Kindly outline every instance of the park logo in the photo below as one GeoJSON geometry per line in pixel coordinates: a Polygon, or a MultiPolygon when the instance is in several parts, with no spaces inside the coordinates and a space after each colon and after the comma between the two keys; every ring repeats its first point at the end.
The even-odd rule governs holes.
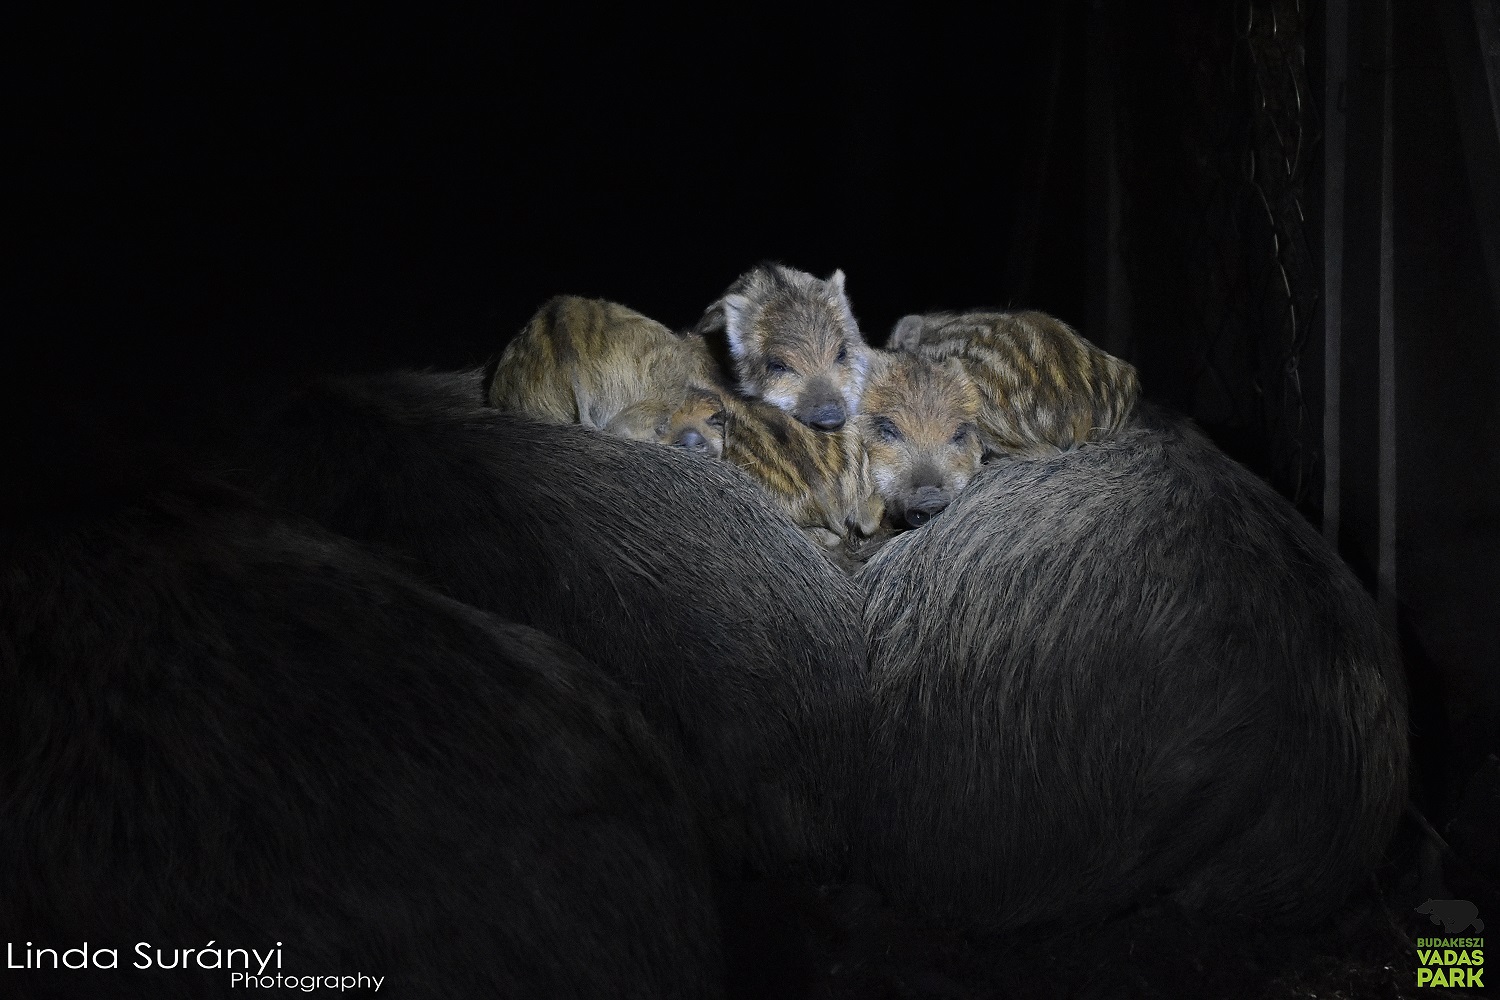
{"type": "Polygon", "coordinates": [[[1433,924],[1441,924],[1446,937],[1419,937],[1416,941],[1418,961],[1417,985],[1437,987],[1483,987],[1484,938],[1480,937],[1459,937],[1465,932],[1482,933],[1485,926],[1474,903],[1466,900],[1429,900],[1416,908],[1416,912],[1428,916],[1433,924]]]}

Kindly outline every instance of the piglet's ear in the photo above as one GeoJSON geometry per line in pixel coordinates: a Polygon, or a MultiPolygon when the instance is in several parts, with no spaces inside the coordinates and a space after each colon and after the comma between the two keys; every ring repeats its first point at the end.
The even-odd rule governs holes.
{"type": "Polygon", "coordinates": [[[739,294],[725,295],[721,302],[724,319],[723,327],[726,333],[731,352],[735,358],[744,358],[749,346],[749,330],[751,318],[751,300],[746,296],[739,294]]]}
{"type": "Polygon", "coordinates": [[[848,335],[862,345],[864,338],[858,327],[851,304],[845,290],[845,276],[843,271],[840,269],[835,271],[825,284],[829,294],[828,302],[836,312],[840,313],[848,335]]]}
{"type": "Polygon", "coordinates": [[[911,314],[900,318],[892,329],[887,342],[887,350],[912,351],[920,344],[924,319],[918,314],[911,314]]]}
{"type": "Polygon", "coordinates": [[[723,330],[725,326],[725,315],[723,301],[722,299],[711,304],[694,326],[690,332],[698,336],[705,336],[723,330]]]}
{"type": "Polygon", "coordinates": [[[843,280],[843,271],[839,270],[831,274],[824,283],[828,288],[828,296],[830,301],[838,306],[843,306],[845,310],[853,311],[849,304],[849,292],[844,291],[843,280]]]}

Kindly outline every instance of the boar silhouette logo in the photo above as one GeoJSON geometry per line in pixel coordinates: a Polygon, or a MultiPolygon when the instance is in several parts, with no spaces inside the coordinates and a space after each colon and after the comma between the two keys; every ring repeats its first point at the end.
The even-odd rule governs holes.
{"type": "Polygon", "coordinates": [[[1443,925],[1446,934],[1453,935],[1472,926],[1476,933],[1483,933],[1484,922],[1478,918],[1478,911],[1475,904],[1466,900],[1448,899],[1444,900],[1429,899],[1417,908],[1416,912],[1430,916],[1432,923],[1443,925]]]}

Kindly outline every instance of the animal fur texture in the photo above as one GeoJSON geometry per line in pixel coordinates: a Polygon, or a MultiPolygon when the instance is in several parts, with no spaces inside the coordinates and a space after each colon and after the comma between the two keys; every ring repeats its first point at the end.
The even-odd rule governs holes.
{"type": "Polygon", "coordinates": [[[20,958],[23,940],[39,947],[117,949],[116,969],[5,970],[5,995],[34,998],[196,998],[224,993],[255,948],[285,977],[368,973],[399,997],[691,998],[720,996],[721,960],[706,859],[690,809],[664,752],[624,693],[563,643],[440,596],[394,572],[349,541],[272,513],[224,488],[202,483],[146,499],[50,536],[25,533],[0,552],[0,927],[20,958]],[[152,969],[138,970],[136,942],[147,942],[152,969]],[[154,968],[160,949],[173,968],[154,968]]]}
{"type": "Polygon", "coordinates": [[[759,489],[731,465],[568,427],[543,424],[476,405],[478,373],[399,373],[323,383],[283,406],[264,423],[240,464],[244,477],[268,499],[378,548],[452,597],[547,632],[571,644],[638,699],[648,720],[685,766],[696,802],[723,860],[766,871],[821,870],[842,864],[864,723],[864,659],[857,589],[827,563],[759,489]]]}
{"type": "Polygon", "coordinates": [[[852,537],[869,536],[879,527],[883,510],[861,439],[852,427],[826,432],[811,429],[774,406],[758,401],[730,397],[726,405],[729,416],[723,457],[749,474],[774,500],[809,538],[824,548],[836,547],[852,537]]]}
{"type": "Polygon", "coordinates": [[[937,362],[956,357],[982,393],[979,423],[988,451],[1005,455],[1043,455],[1105,438],[1125,428],[1140,399],[1139,379],[1133,366],[1095,347],[1064,322],[1040,312],[975,312],[908,315],[896,323],[887,344],[891,350],[908,351],[937,362]]]}
{"type": "Polygon", "coordinates": [[[722,420],[711,422],[719,407],[703,410],[706,400],[716,395],[718,380],[714,361],[699,338],[678,335],[665,326],[625,306],[604,300],[565,295],[548,300],[497,357],[482,392],[491,406],[551,423],[578,424],[617,435],[678,445],[680,436],[690,430],[710,445],[691,450],[722,452],[722,420]]]}
{"type": "Polygon", "coordinates": [[[980,469],[984,450],[978,427],[982,401],[978,390],[956,359],[936,363],[914,354],[878,351],[872,353],[871,370],[856,427],[867,454],[872,477],[886,515],[895,526],[918,528],[947,507],[980,469]]]}
{"type": "Polygon", "coordinates": [[[675,447],[713,459],[722,459],[724,449],[724,431],[728,416],[724,398],[718,391],[693,388],[679,404],[648,401],[633,404],[611,419],[603,428],[605,433],[622,438],[675,447]]]}
{"type": "Polygon", "coordinates": [[[880,517],[863,455],[853,434],[835,430],[828,440],[768,404],[733,397],[703,338],[696,334],[677,335],[665,326],[617,303],[562,295],[543,305],[516,339],[500,354],[482,392],[493,407],[553,423],[580,424],[620,437],[675,446],[710,457],[727,459],[755,479],[809,537],[824,547],[838,544],[852,529],[868,528],[880,517]],[[728,422],[736,424],[733,435],[725,434],[728,422]]]}
{"type": "Polygon", "coordinates": [[[859,869],[896,902],[941,924],[1001,931],[1030,925],[1075,926],[1163,894],[1212,914],[1253,914],[1298,924],[1333,912],[1381,854],[1407,797],[1406,703],[1401,665],[1368,595],[1323,539],[1267,484],[1225,456],[1185,420],[1147,409],[1136,426],[1092,447],[987,466],[940,518],[885,545],[862,572],[875,709],[869,806],[859,869]]]}
{"type": "Polygon", "coordinates": [[[858,409],[870,353],[857,324],[846,293],[843,271],[837,271],[826,281],[776,263],[762,263],[744,274],[705,313],[693,331],[706,339],[723,335],[739,391],[746,398],[761,400],[792,415],[797,421],[821,431],[837,431],[858,409]]]}

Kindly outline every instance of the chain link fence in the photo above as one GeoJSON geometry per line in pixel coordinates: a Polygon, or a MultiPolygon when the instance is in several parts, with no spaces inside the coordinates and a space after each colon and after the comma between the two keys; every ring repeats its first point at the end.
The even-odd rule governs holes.
{"type": "Polygon", "coordinates": [[[1168,50],[1153,53],[1170,65],[1126,53],[1122,83],[1136,138],[1125,159],[1127,197],[1133,204],[1131,284],[1137,303],[1135,325],[1149,382],[1155,360],[1170,398],[1234,447],[1302,509],[1316,507],[1320,496],[1321,336],[1313,332],[1323,280],[1316,234],[1320,182],[1321,96],[1309,82],[1308,51],[1312,43],[1308,0],[1228,0],[1219,4],[1177,3],[1168,50]]]}

